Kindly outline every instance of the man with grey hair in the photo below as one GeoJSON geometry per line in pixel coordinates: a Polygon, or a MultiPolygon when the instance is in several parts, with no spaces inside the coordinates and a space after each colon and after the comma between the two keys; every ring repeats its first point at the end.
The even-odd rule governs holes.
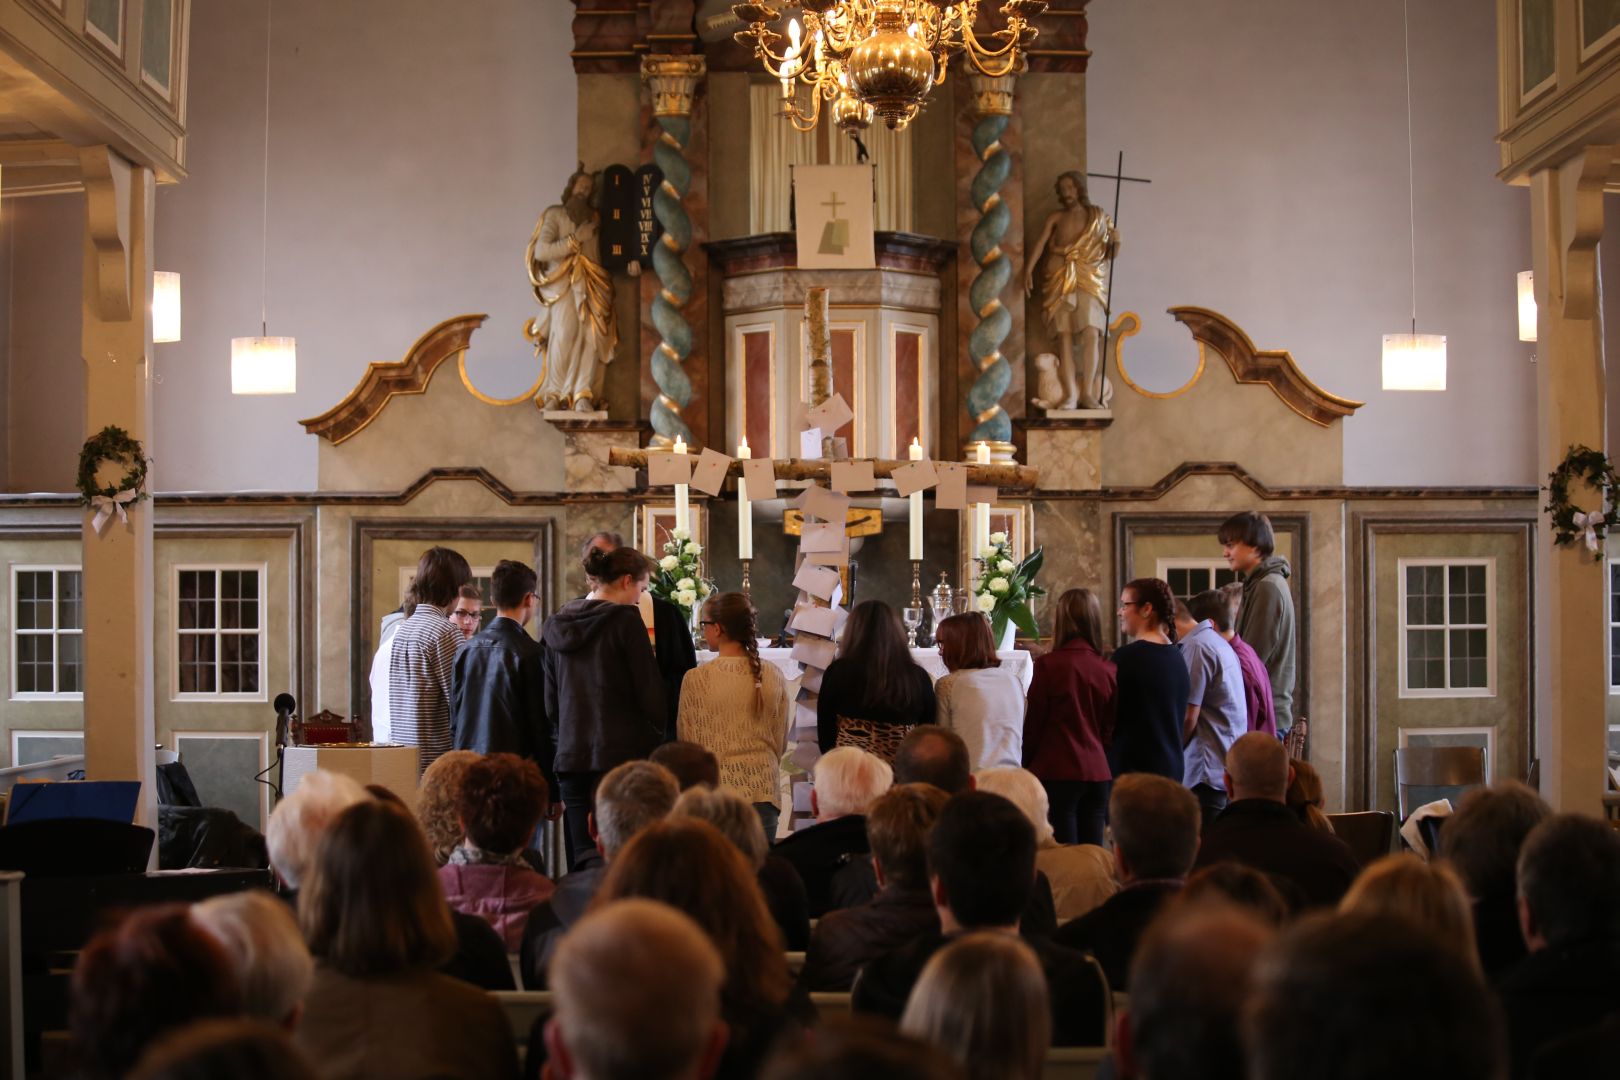
{"type": "Polygon", "coordinates": [[[1269,874],[1296,910],[1336,905],[1360,870],[1358,862],[1342,840],[1307,825],[1286,806],[1285,795],[1294,774],[1284,747],[1274,736],[1262,732],[1244,734],[1231,747],[1225,762],[1225,782],[1232,801],[1205,830],[1195,865],[1197,869],[1224,861],[1237,862],[1269,874]]]}
{"type": "Polygon", "coordinates": [[[794,865],[805,885],[812,918],[818,918],[833,908],[833,878],[842,867],[870,855],[865,816],[866,808],[893,785],[893,770],[885,761],[868,752],[854,747],[838,747],[823,755],[815,764],[811,802],[817,823],[801,829],[777,844],[775,852],[794,865]]]}
{"type": "Polygon", "coordinates": [[[363,786],[351,777],[330,771],[317,769],[304,776],[293,791],[277,804],[271,815],[266,836],[269,859],[276,874],[288,889],[296,890],[313,858],[316,844],[328,825],[347,808],[371,798],[363,786]]]}
{"type": "Polygon", "coordinates": [[[246,1016],[289,1031],[296,1028],[314,972],[314,963],[290,908],[264,890],[251,890],[212,897],[192,905],[191,918],[223,946],[237,975],[246,1016]]]}
{"type": "Polygon", "coordinates": [[[1552,808],[1532,789],[1518,781],[1507,781],[1468,790],[1461,798],[1454,813],[1444,819],[1439,835],[1439,855],[1457,871],[1472,900],[1476,945],[1483,971],[1493,979],[1523,961],[1527,953],[1519,924],[1516,888],[1517,860],[1529,832],[1553,814],[1552,808]]]}
{"type": "Polygon", "coordinates": [[[706,1080],[715,1073],[727,1042],[728,1028],[720,1016],[720,992],[726,973],[719,953],[702,929],[688,916],[664,904],[647,899],[623,899],[583,918],[558,948],[553,966],[553,983],[557,991],[555,1012],[543,1028],[548,1070],[560,1080],[706,1080]]]}
{"type": "Polygon", "coordinates": [[[535,990],[547,988],[547,967],[563,935],[583,917],[615,856],[637,833],[671,813],[679,795],[678,781],[668,768],[641,759],[620,764],[604,775],[596,790],[595,803],[587,824],[603,861],[581,867],[561,878],[552,897],[531,910],[521,946],[521,967],[527,989],[535,990]]]}

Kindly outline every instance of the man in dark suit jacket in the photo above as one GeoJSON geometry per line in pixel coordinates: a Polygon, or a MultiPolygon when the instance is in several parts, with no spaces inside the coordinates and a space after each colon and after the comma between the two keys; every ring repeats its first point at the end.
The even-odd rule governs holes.
{"type": "Polygon", "coordinates": [[[1052,940],[1058,945],[1091,952],[1101,965],[1114,991],[1127,991],[1130,965],[1136,946],[1162,905],[1180,890],[1198,849],[1201,814],[1197,799],[1183,785],[1153,773],[1127,773],[1114,782],[1108,805],[1114,855],[1122,888],[1100,906],[1062,926],[1052,940]]]}
{"type": "Polygon", "coordinates": [[[870,849],[866,829],[865,811],[870,804],[892,786],[892,767],[870,753],[854,747],[840,747],[822,756],[814,765],[814,785],[811,797],[816,823],[793,833],[776,845],[773,852],[792,864],[806,887],[810,918],[819,918],[832,909],[832,881],[842,869],[857,862],[869,862],[870,849]]]}
{"type": "Polygon", "coordinates": [[[1526,838],[1517,863],[1521,929],[1529,951],[1528,958],[1501,978],[1498,988],[1507,1020],[1514,1078],[1527,1076],[1537,1051],[1557,1039],[1593,1025],[1610,1014],[1620,1012],[1620,835],[1604,821],[1575,814],[1558,814],[1539,825],[1526,838]]]}
{"type": "MultiPolygon", "coordinates": [[[[686,673],[697,666],[696,651],[691,629],[679,606],[649,594],[644,598],[651,602],[654,617],[652,642],[658,667],[664,683],[667,711],[665,740],[670,741],[677,739],[677,720],[680,689],[686,673]]],[[[595,534],[586,541],[581,553],[582,558],[593,549],[611,551],[624,546],[622,536],[614,532],[603,531],[595,534]]]]}
{"type": "MultiPolygon", "coordinates": [[[[1016,806],[1000,796],[973,790],[950,798],[927,838],[930,885],[942,932],[929,933],[863,967],[853,984],[853,1009],[898,1018],[930,957],[954,938],[968,931],[997,930],[1015,934],[1035,878],[1035,836],[1032,824],[1016,806]]],[[[1053,944],[1049,939],[1024,937],[1024,941],[1037,956],[1046,978],[1052,1014],[1052,1043],[1057,1046],[1102,1046],[1105,1042],[1109,987],[1101,969],[1089,955],[1053,944]]]]}
{"type": "Polygon", "coordinates": [[[1336,906],[1360,870],[1358,861],[1341,839],[1307,825],[1285,805],[1285,796],[1293,774],[1284,745],[1265,732],[1251,732],[1238,739],[1227,753],[1225,775],[1230,802],[1205,831],[1195,864],[1196,869],[1224,861],[1235,861],[1271,875],[1297,909],[1336,906]]]}
{"type": "Polygon", "coordinates": [[[525,631],[538,606],[536,571],[521,563],[501,559],[492,573],[492,592],[497,614],[487,627],[464,644],[455,658],[451,689],[453,748],[485,754],[500,752],[516,754],[536,762],[546,776],[554,804],[558,795],[553,767],[554,753],[544,707],[544,648],[525,631]]]}

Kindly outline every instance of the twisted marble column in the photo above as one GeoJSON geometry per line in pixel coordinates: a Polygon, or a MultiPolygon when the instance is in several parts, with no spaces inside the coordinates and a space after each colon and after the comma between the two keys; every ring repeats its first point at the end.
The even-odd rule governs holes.
{"type": "Polygon", "coordinates": [[[692,294],[693,278],[683,259],[691,240],[693,225],[681,203],[691,184],[691,169],[683,154],[691,134],[691,114],[696,83],[706,70],[703,56],[677,55],[650,55],[643,58],[640,75],[651,88],[653,115],[661,131],[651,153],[664,178],[653,198],[653,212],[663,231],[651,257],[660,288],[651,305],[651,319],[661,339],[651,356],[651,371],[659,393],[652,407],[653,445],[670,446],[679,438],[691,444],[694,436],[681,414],[692,398],[692,384],[683,366],[692,349],[693,331],[681,313],[692,294]]]}
{"type": "Polygon", "coordinates": [[[972,77],[976,111],[980,117],[972,132],[972,144],[981,164],[973,179],[970,194],[980,216],[969,240],[972,254],[980,269],[969,288],[969,300],[977,321],[969,337],[969,351],[978,373],[967,395],[967,408],[975,424],[968,438],[968,442],[1010,443],[1012,423],[1001,402],[1011,382],[1012,371],[1000,348],[1012,329],[1012,318],[1000,298],[1012,275],[1012,266],[999,244],[1010,226],[1010,212],[999,192],[1011,172],[1012,158],[1000,140],[1010,122],[1015,73],[996,78],[972,77]]]}

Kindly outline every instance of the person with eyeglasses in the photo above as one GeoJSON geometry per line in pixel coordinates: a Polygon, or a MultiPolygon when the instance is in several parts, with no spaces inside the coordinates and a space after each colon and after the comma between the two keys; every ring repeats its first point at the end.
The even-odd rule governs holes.
{"type": "Polygon", "coordinates": [[[1190,675],[1175,642],[1174,599],[1169,584],[1158,578],[1141,578],[1127,583],[1121,592],[1118,614],[1122,635],[1132,640],[1116,649],[1111,657],[1116,671],[1116,720],[1109,757],[1115,777],[1132,772],[1152,773],[1182,782],[1184,766],[1182,731],[1190,695],[1190,675]]]}
{"type": "Polygon", "coordinates": [[[558,786],[553,769],[554,746],[544,707],[544,650],[526,630],[539,606],[536,571],[517,561],[501,560],[492,573],[492,595],[498,613],[488,626],[465,643],[456,655],[451,688],[453,748],[481,753],[511,753],[535,762],[545,776],[550,793],[551,819],[560,815],[558,786]]]}
{"type": "Polygon", "coordinates": [[[480,630],[482,615],[483,597],[477,585],[470,582],[461,586],[455,603],[448,616],[452,624],[460,633],[463,642],[470,641],[480,630]]]}

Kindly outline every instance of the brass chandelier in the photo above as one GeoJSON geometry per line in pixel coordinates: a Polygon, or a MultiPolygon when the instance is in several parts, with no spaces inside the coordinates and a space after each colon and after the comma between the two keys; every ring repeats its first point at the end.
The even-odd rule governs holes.
{"type": "Polygon", "coordinates": [[[779,113],[802,132],[816,127],[824,100],[839,128],[861,129],[878,116],[892,129],[903,127],[916,117],[933,86],[944,83],[951,59],[960,52],[978,73],[998,78],[1017,70],[1038,32],[1031,21],[1047,9],[1048,0],[1004,0],[999,9],[1006,25],[982,38],[973,30],[981,0],[796,0],[783,6],[800,8],[803,21],[790,19],[787,39],[771,28],[782,15],[765,0],[733,4],[733,13],[748,25],[734,36],[741,43],[751,42],[766,71],[782,85],[779,113]],[[799,103],[799,84],[808,88],[808,107],[799,103]]]}

